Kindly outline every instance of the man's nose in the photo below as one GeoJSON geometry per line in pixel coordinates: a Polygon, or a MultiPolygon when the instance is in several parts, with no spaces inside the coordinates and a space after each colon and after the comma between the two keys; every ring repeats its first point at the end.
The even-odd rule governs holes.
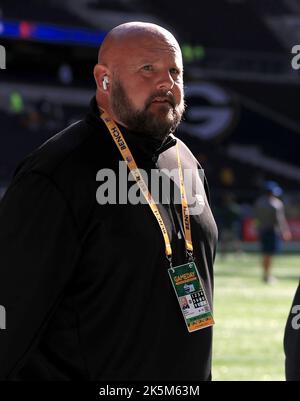
{"type": "Polygon", "coordinates": [[[165,89],[169,90],[173,88],[174,84],[174,81],[172,76],[169,71],[159,75],[157,83],[157,89],[165,89]]]}

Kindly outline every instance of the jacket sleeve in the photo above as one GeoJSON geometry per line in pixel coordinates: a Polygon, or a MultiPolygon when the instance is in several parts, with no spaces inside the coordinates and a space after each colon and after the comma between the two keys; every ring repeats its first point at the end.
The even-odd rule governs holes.
{"type": "Polygon", "coordinates": [[[285,364],[286,374],[286,378],[288,381],[295,380],[300,381],[300,281],[299,284],[286,325],[284,341],[284,347],[286,359],[285,364]]]}
{"type": "Polygon", "coordinates": [[[8,190],[0,204],[0,299],[2,322],[0,320],[0,379],[10,379],[24,364],[31,351],[36,345],[52,314],[63,295],[64,289],[71,275],[79,255],[80,249],[75,221],[68,205],[59,189],[49,178],[38,173],[31,172],[20,178],[15,180],[8,190]]]}

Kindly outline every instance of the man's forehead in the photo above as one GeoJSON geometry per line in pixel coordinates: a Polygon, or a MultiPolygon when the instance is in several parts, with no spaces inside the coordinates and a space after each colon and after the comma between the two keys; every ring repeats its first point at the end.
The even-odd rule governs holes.
{"type": "Polygon", "coordinates": [[[181,55],[181,52],[171,47],[165,46],[146,46],[142,47],[137,44],[138,45],[132,46],[125,50],[128,50],[128,57],[143,58],[151,57],[155,57],[159,58],[160,56],[164,56],[166,55],[171,57],[172,58],[180,59],[181,55]]]}
{"type": "Polygon", "coordinates": [[[150,50],[153,49],[164,51],[176,52],[180,52],[180,48],[177,42],[174,37],[170,36],[171,37],[152,35],[147,35],[131,35],[124,38],[118,43],[127,48],[138,48],[150,50]]]}
{"type": "Polygon", "coordinates": [[[159,61],[161,57],[167,57],[171,60],[178,64],[182,64],[182,57],[181,53],[180,48],[176,46],[171,43],[163,42],[157,42],[142,41],[138,40],[135,42],[131,42],[126,46],[122,47],[123,58],[133,61],[146,61],[150,59],[159,61]]]}

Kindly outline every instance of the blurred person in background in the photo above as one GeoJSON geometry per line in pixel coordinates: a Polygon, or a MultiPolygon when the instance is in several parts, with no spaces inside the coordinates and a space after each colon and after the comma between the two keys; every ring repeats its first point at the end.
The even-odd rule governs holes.
{"type": "Polygon", "coordinates": [[[234,194],[227,192],[222,195],[220,203],[216,208],[215,215],[217,222],[219,231],[220,251],[221,258],[225,258],[229,252],[234,252],[236,256],[242,253],[240,234],[241,236],[241,209],[238,203],[235,201],[234,194]]]}
{"type": "MultiPolygon", "coordinates": [[[[184,109],[183,70],[181,49],[174,36],[162,27],[147,23],[133,22],[120,25],[109,32],[100,48],[98,62],[94,70],[97,89],[85,119],[73,124],[49,140],[21,163],[0,205],[0,300],[7,312],[7,328],[0,336],[0,379],[24,380],[211,380],[211,369],[213,320],[211,315],[213,270],[217,238],[217,229],[210,209],[207,182],[200,177],[197,160],[183,142],[172,135],[180,122],[184,109]],[[112,171],[118,189],[122,183],[130,190],[136,184],[128,174],[135,162],[138,169],[158,174],[159,169],[178,170],[192,169],[198,187],[191,185],[194,199],[202,199],[198,212],[190,214],[189,208],[171,198],[165,203],[158,201],[154,204],[117,201],[100,203],[106,197],[98,195],[100,184],[96,179],[100,171],[112,171]],[[178,275],[183,291],[196,296],[185,316],[180,307],[180,297],[176,292],[172,274],[178,267],[182,273],[178,275]],[[119,171],[120,162],[125,159],[125,179],[119,171]]],[[[183,186],[172,182],[177,194],[181,195],[183,186]]]]}
{"type": "Polygon", "coordinates": [[[270,283],[275,281],[274,277],[271,274],[271,268],[274,254],[279,252],[281,245],[281,238],[288,242],[291,238],[291,234],[285,215],[284,205],[281,199],[279,199],[283,192],[280,186],[275,181],[266,181],[264,188],[264,194],[260,197],[258,199],[255,204],[254,210],[257,226],[258,235],[260,243],[260,249],[262,256],[263,282],[270,283]]]}
{"type": "Polygon", "coordinates": [[[285,330],[284,343],[285,357],[286,355],[285,365],[286,379],[289,381],[300,381],[300,281],[295,295],[287,322],[285,330]]]}

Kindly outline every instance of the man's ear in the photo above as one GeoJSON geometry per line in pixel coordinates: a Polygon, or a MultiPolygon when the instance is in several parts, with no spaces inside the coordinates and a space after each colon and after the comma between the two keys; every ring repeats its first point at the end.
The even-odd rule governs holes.
{"type": "Polygon", "coordinates": [[[94,68],[94,76],[98,91],[105,92],[104,86],[103,85],[103,81],[104,77],[108,77],[109,75],[108,68],[101,64],[96,64],[94,68]]]}

